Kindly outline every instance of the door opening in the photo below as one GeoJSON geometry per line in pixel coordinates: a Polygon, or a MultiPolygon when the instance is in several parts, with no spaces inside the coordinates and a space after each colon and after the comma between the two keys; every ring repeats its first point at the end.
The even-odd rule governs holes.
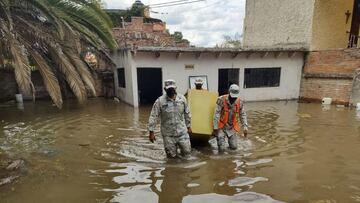
{"type": "Polygon", "coordinates": [[[350,29],[349,42],[348,47],[350,48],[357,47],[358,43],[359,34],[360,22],[360,0],[354,0],[354,4],[352,18],[351,31],[350,29]]]}
{"type": "Polygon", "coordinates": [[[157,98],[162,95],[162,69],[160,68],[137,68],[137,73],[138,93],[139,103],[140,105],[145,104],[150,104],[154,103],[157,98]]]}
{"type": "Polygon", "coordinates": [[[218,89],[219,95],[223,95],[228,93],[228,88],[229,88],[231,84],[235,84],[239,85],[239,69],[235,68],[230,68],[232,69],[219,69],[218,80],[218,89]]]}

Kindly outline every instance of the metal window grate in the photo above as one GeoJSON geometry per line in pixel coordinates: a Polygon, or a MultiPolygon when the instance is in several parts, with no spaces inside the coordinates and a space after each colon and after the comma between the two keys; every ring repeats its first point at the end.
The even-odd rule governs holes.
{"type": "Polygon", "coordinates": [[[117,69],[118,81],[118,86],[124,88],[126,87],[125,78],[125,73],[124,68],[119,68],[117,69]]]}
{"type": "Polygon", "coordinates": [[[245,73],[244,78],[245,76],[244,83],[244,88],[250,88],[269,87],[276,87],[280,86],[280,82],[281,68],[245,68],[245,73]]]}

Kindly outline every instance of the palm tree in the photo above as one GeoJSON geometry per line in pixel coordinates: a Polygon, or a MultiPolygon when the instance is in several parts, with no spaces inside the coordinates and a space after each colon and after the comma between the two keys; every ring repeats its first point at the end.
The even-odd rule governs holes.
{"type": "Polygon", "coordinates": [[[84,47],[90,47],[100,51],[106,48],[115,49],[117,45],[112,35],[112,23],[110,19],[102,9],[100,0],[0,0],[0,65],[4,65],[5,61],[10,61],[15,73],[15,77],[20,91],[25,94],[34,94],[34,88],[31,81],[31,64],[36,66],[42,77],[46,88],[50,96],[57,107],[61,108],[63,103],[62,99],[61,90],[58,79],[59,75],[63,75],[70,88],[80,103],[84,102],[87,98],[88,92],[96,97],[93,78],[87,64],[81,59],[81,53],[84,47]]]}

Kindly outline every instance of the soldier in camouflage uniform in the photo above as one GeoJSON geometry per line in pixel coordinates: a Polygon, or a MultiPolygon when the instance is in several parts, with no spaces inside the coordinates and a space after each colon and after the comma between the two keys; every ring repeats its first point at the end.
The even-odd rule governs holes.
{"type": "Polygon", "coordinates": [[[235,150],[237,149],[237,134],[239,134],[242,126],[244,137],[248,136],[247,135],[248,127],[246,114],[243,103],[240,99],[240,91],[238,85],[232,84],[229,89],[229,95],[224,95],[219,97],[217,101],[217,105],[215,110],[213,124],[213,136],[216,136],[219,151],[225,151],[225,140],[227,136],[230,149],[235,150]],[[240,126],[239,122],[241,123],[241,127],[240,126]]]}
{"type": "Polygon", "coordinates": [[[156,140],[154,132],[159,116],[161,120],[161,133],[163,138],[165,151],[168,158],[175,158],[177,155],[177,151],[178,147],[179,147],[183,156],[186,157],[190,156],[191,150],[191,146],[190,142],[189,133],[191,133],[191,116],[187,102],[184,96],[180,94],[176,93],[176,85],[174,80],[166,80],[164,89],[166,93],[158,98],[155,102],[152,109],[149,119],[148,129],[149,131],[149,139],[152,143],[156,140]]]}

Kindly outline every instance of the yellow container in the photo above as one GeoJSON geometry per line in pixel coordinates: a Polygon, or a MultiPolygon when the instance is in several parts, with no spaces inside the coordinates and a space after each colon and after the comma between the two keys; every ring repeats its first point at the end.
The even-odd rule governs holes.
{"type": "Polygon", "coordinates": [[[216,101],[218,97],[218,92],[214,92],[202,90],[190,89],[192,90],[188,90],[187,98],[192,117],[191,124],[193,134],[196,134],[200,136],[208,136],[212,134],[213,128],[213,120],[214,112],[216,105],[216,101]]]}

